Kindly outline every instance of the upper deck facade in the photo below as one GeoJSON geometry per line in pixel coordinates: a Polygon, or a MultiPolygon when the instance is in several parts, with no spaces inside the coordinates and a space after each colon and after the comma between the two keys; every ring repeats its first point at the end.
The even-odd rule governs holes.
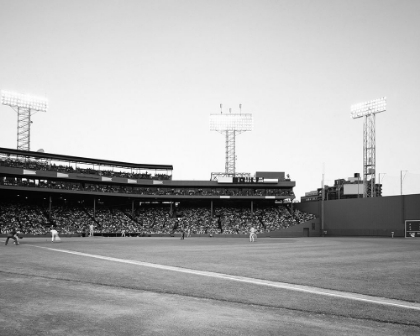
{"type": "Polygon", "coordinates": [[[294,199],[293,188],[296,183],[285,178],[283,172],[257,172],[254,178],[227,178],[216,181],[178,180],[172,180],[173,165],[142,164],[87,158],[39,152],[24,151],[12,149],[0,148],[0,189],[7,190],[37,191],[44,193],[58,193],[92,195],[102,196],[107,195],[144,199],[172,200],[181,199],[224,199],[228,198],[237,199],[294,199]]]}

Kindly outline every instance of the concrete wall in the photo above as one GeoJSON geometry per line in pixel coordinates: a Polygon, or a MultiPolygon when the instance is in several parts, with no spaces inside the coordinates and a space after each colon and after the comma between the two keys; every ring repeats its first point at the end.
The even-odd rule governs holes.
{"type": "MultiPolygon", "coordinates": [[[[415,195],[394,196],[386,197],[353,199],[326,201],[324,203],[324,228],[327,232],[327,236],[390,236],[393,231],[395,237],[404,237],[404,221],[411,219],[420,219],[420,194],[415,195]]],[[[319,218],[321,217],[321,202],[307,202],[294,205],[297,209],[314,214],[319,218]]]]}

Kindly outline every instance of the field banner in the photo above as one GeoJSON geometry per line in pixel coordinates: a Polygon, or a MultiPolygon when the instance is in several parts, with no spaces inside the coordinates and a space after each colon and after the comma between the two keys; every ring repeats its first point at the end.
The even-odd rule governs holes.
{"type": "Polygon", "coordinates": [[[36,171],[24,170],[23,169],[23,174],[28,175],[36,175],[36,171]]]}
{"type": "Polygon", "coordinates": [[[137,183],[137,180],[129,179],[127,179],[127,182],[130,183],[137,183]]]}
{"type": "Polygon", "coordinates": [[[153,180],[153,184],[163,184],[163,181],[161,181],[153,180]]]}
{"type": "Polygon", "coordinates": [[[66,178],[68,178],[70,176],[67,174],[57,172],[57,177],[66,178]]]}
{"type": "Polygon", "coordinates": [[[220,183],[233,183],[233,177],[229,176],[220,176],[218,177],[217,178],[217,182],[220,183]]]}
{"type": "Polygon", "coordinates": [[[266,183],[278,183],[278,179],[276,178],[264,178],[263,182],[266,183]]]}
{"type": "Polygon", "coordinates": [[[102,181],[112,181],[112,178],[106,177],[102,177],[102,181]]]}

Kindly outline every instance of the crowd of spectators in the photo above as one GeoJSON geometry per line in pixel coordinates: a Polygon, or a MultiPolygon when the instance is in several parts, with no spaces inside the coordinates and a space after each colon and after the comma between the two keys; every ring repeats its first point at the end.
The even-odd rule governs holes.
{"type": "Polygon", "coordinates": [[[249,233],[251,227],[254,227],[257,233],[264,233],[283,229],[291,226],[300,224],[315,218],[313,214],[304,213],[296,209],[293,210],[287,206],[269,206],[255,209],[253,214],[249,207],[219,207],[215,209],[215,214],[212,218],[210,209],[202,207],[184,208],[180,209],[182,215],[179,219],[179,223],[175,230],[178,234],[183,229],[195,234],[245,234],[249,233]]]}
{"type": "Polygon", "coordinates": [[[143,179],[164,180],[170,180],[171,176],[166,174],[162,174],[156,173],[153,175],[149,174],[147,171],[143,173],[120,172],[110,171],[112,170],[110,170],[102,170],[96,173],[99,174],[97,175],[108,177],[120,177],[138,179],[143,179]]]}
{"type": "Polygon", "coordinates": [[[130,232],[131,233],[139,233],[140,229],[135,221],[133,221],[130,217],[120,210],[116,208],[112,209],[102,205],[97,207],[94,214],[93,209],[89,209],[87,212],[95,221],[94,228],[94,232],[97,233],[107,234],[114,233],[130,232]]]}
{"type": "Polygon", "coordinates": [[[221,229],[218,217],[214,217],[212,218],[210,209],[205,207],[183,207],[176,210],[176,214],[179,215],[177,224],[174,231],[176,233],[180,233],[184,230],[192,234],[217,234],[221,233],[221,229]]]}
{"type": "Polygon", "coordinates": [[[147,172],[129,172],[110,170],[103,170],[90,168],[74,167],[70,165],[58,165],[47,160],[43,159],[38,160],[22,159],[13,159],[9,157],[7,158],[0,158],[0,166],[45,171],[54,171],[62,173],[72,173],[87,174],[111,177],[118,177],[138,179],[168,180],[170,180],[172,176],[162,173],[156,173],[153,175],[147,172]]]}
{"type": "Polygon", "coordinates": [[[51,207],[51,211],[50,216],[52,225],[54,225],[59,232],[63,234],[81,234],[86,231],[87,227],[92,224],[96,225],[94,220],[86,211],[82,204],[78,204],[70,206],[66,205],[56,205],[53,207],[51,207]]]}
{"type": "Polygon", "coordinates": [[[255,212],[256,217],[259,219],[264,228],[264,232],[276,231],[281,229],[300,224],[315,218],[316,217],[312,214],[305,213],[297,209],[291,209],[287,206],[275,207],[274,206],[269,208],[263,209],[257,209],[255,212]]]}
{"type": "Polygon", "coordinates": [[[23,202],[7,203],[1,203],[0,212],[0,227],[1,233],[5,233],[16,227],[20,233],[38,235],[48,233],[52,225],[62,234],[82,234],[87,231],[89,226],[93,225],[95,234],[121,234],[122,232],[139,235],[162,234],[178,234],[184,231],[191,234],[208,235],[231,234],[247,234],[252,226],[258,234],[282,229],[314,219],[314,215],[305,213],[286,205],[256,207],[252,213],[250,207],[215,207],[213,217],[209,207],[199,206],[186,206],[173,208],[161,205],[142,205],[134,211],[129,209],[109,207],[103,204],[96,206],[95,210],[91,207],[86,207],[81,203],[69,205],[63,204],[52,206],[50,210],[38,205],[23,202]]]}
{"type": "Polygon", "coordinates": [[[242,207],[238,208],[230,207],[222,207],[216,210],[220,216],[220,220],[222,227],[222,233],[227,234],[243,234],[249,232],[251,226],[255,228],[257,232],[262,232],[261,224],[255,212],[253,217],[249,207],[242,207]]]}
{"type": "Polygon", "coordinates": [[[173,212],[171,212],[169,207],[154,205],[150,206],[141,206],[136,210],[134,215],[134,219],[138,224],[143,234],[150,234],[154,233],[159,234],[172,234],[177,227],[177,219],[173,212]]]}
{"type": "Polygon", "coordinates": [[[15,229],[24,234],[30,234],[37,235],[46,233],[46,228],[50,223],[40,208],[30,204],[17,202],[15,203],[2,203],[0,209],[0,232],[5,233],[10,232],[15,229]]]}
{"type": "Polygon", "coordinates": [[[0,178],[0,185],[12,185],[30,187],[57,189],[77,191],[88,191],[108,193],[121,193],[128,194],[151,195],[173,195],[206,196],[280,196],[293,197],[295,193],[290,189],[262,189],[246,188],[242,189],[216,188],[172,188],[142,187],[126,185],[99,183],[76,182],[36,179],[9,177],[0,178]]]}

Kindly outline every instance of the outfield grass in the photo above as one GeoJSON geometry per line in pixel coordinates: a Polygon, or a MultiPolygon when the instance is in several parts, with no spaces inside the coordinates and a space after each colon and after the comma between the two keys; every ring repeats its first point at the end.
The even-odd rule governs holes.
{"type": "Polygon", "coordinates": [[[411,239],[369,238],[266,238],[250,244],[246,239],[224,238],[108,238],[96,237],[92,238],[69,238],[58,244],[53,244],[47,239],[37,238],[23,239],[20,246],[0,246],[0,274],[1,294],[0,334],[27,335],[43,334],[48,330],[50,334],[63,335],[285,335],[420,335],[420,311],[416,310],[271,287],[179,272],[98,259],[39,248],[44,247],[192,269],[336,290],[412,302],[420,303],[420,240],[411,239]]]}

